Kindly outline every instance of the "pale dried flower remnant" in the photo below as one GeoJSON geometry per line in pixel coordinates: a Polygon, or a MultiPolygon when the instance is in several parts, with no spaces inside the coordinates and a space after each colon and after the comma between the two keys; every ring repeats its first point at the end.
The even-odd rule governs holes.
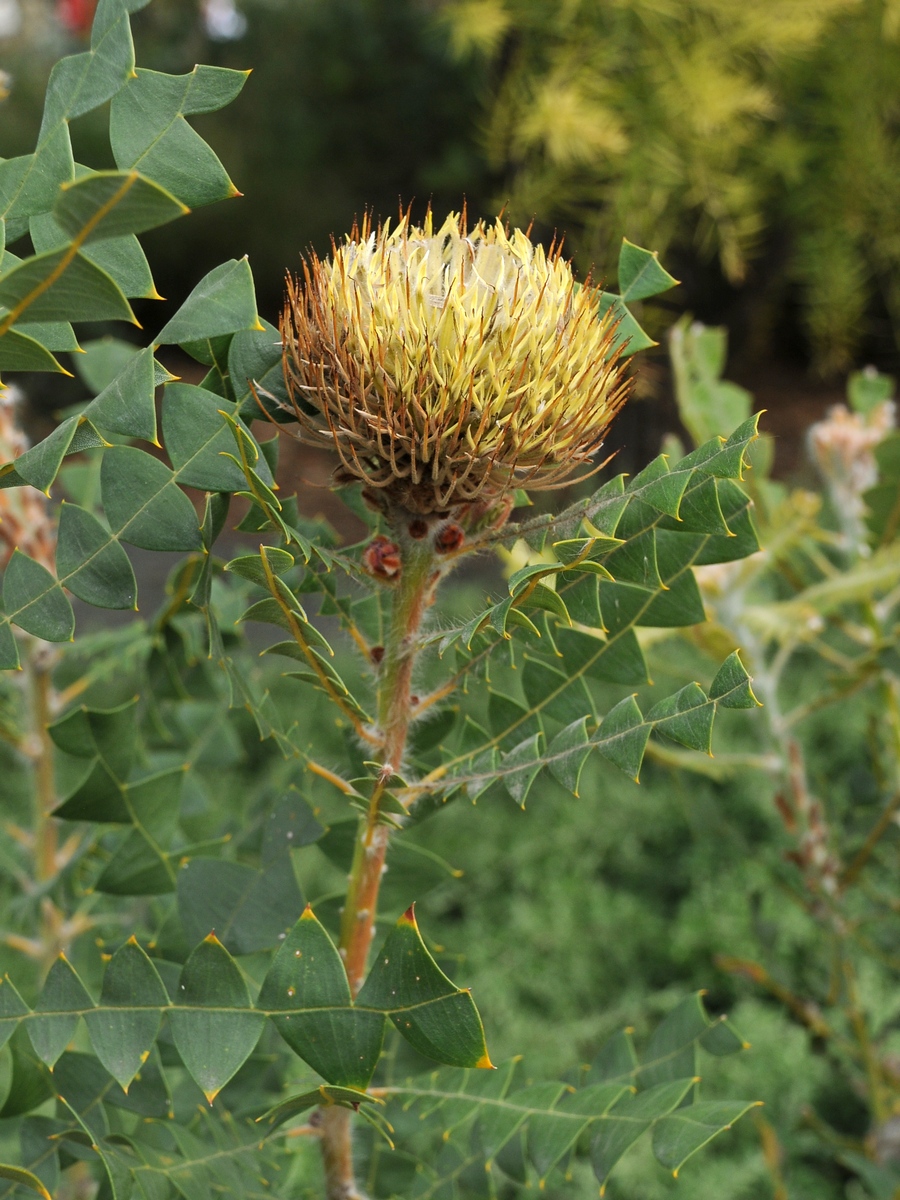
{"type": "Polygon", "coordinates": [[[811,454],[828,487],[834,507],[849,542],[860,552],[867,553],[864,523],[865,503],[862,495],[877,482],[878,472],[874,449],[895,427],[896,414],[894,403],[888,399],[864,414],[852,412],[843,404],[832,406],[825,418],[809,427],[808,440],[811,454]]]}
{"type": "MultiPolygon", "coordinates": [[[[50,514],[47,498],[39,491],[31,487],[0,489],[0,571],[6,567],[14,551],[18,549],[52,571],[54,567],[56,540],[56,526],[50,514]]],[[[18,423],[17,410],[22,398],[16,388],[0,385],[0,461],[9,462],[19,457],[29,449],[29,442],[18,423]]]]}
{"type": "Polygon", "coordinates": [[[467,231],[465,218],[452,213],[436,232],[429,214],[420,228],[403,218],[395,229],[362,222],[324,261],[314,255],[304,265],[303,280],[290,279],[282,326],[286,382],[306,439],[336,449],[342,462],[341,481],[359,479],[388,503],[424,515],[495,497],[517,486],[554,487],[592,459],[627,393],[612,319],[598,317],[598,289],[589,282],[579,286],[557,246],[547,252],[520,230],[480,222],[467,231]]]}

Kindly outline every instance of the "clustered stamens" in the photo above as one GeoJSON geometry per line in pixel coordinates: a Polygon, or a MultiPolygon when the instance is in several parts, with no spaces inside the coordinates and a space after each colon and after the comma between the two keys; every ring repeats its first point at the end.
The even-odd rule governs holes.
{"type": "Polygon", "coordinates": [[[589,282],[578,285],[558,246],[546,252],[523,232],[481,222],[467,231],[465,218],[452,213],[435,233],[430,212],[421,228],[402,218],[395,229],[364,220],[324,261],[313,254],[304,264],[302,280],[290,278],[282,324],[285,376],[295,413],[307,440],[336,449],[341,463],[337,481],[359,480],[388,503],[418,514],[445,513],[521,486],[537,489],[557,486],[592,459],[627,392],[612,318],[598,316],[598,289],[589,282]]]}

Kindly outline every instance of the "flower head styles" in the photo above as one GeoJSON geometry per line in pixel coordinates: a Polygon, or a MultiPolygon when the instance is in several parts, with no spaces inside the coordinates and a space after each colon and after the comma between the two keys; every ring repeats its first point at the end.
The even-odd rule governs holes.
{"type": "Polygon", "coordinates": [[[363,223],[323,261],[314,255],[304,264],[303,281],[290,279],[282,327],[286,381],[297,416],[309,441],[336,448],[342,462],[341,480],[357,479],[409,512],[442,512],[522,486],[553,487],[591,459],[626,395],[611,319],[599,319],[596,287],[577,284],[558,247],[546,252],[518,228],[510,233],[499,221],[466,229],[465,218],[453,214],[435,231],[430,213],[420,228],[403,218],[395,229],[363,223]]]}

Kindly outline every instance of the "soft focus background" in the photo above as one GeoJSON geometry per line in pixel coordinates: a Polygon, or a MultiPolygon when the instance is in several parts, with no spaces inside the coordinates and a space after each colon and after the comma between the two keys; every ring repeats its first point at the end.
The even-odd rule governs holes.
{"type": "MultiPolygon", "coordinates": [[[[714,1010],[728,1009],[755,1049],[717,1070],[719,1093],[762,1097],[768,1107],[673,1181],[640,1154],[629,1158],[609,1194],[618,1200],[897,1200],[900,1164],[900,942],[896,877],[884,872],[846,916],[872,935],[834,1041],[818,1022],[842,954],[821,906],[837,844],[852,868],[894,778],[881,759],[900,763],[899,656],[879,663],[895,676],[861,699],[856,693],[876,670],[854,665],[848,645],[873,645],[875,617],[890,625],[897,597],[835,631],[822,589],[842,553],[855,575],[841,595],[866,605],[870,555],[859,496],[876,478],[872,453],[900,358],[900,0],[179,0],[157,0],[133,18],[140,65],[180,73],[200,61],[254,71],[238,103],[195,122],[245,195],[143,238],[165,305],[139,301],[138,315],[152,336],[203,274],[226,257],[250,255],[263,316],[277,322],[284,273],[310,245],[322,253],[365,210],[392,218],[401,204],[507,217],[548,241],[560,232],[578,268],[614,283],[621,236],[656,250],[682,285],[639,313],[661,346],[641,357],[635,395],[611,434],[619,470],[637,470],[666,446],[702,439],[686,417],[691,395],[709,416],[750,398],[719,390],[718,374],[747,387],[769,433],[755,496],[768,545],[778,543],[762,602],[756,595],[746,624],[775,655],[799,740],[779,731],[771,703],[759,719],[729,713],[717,735],[717,767],[657,751],[638,788],[607,764],[591,760],[577,804],[548,784],[522,814],[507,800],[453,806],[418,836],[465,873],[431,891],[422,908],[450,960],[466,945],[454,974],[472,984],[499,1058],[527,1049],[540,1069],[559,1073],[629,1021],[643,1033],[687,991],[706,986],[714,1010]],[[666,332],[682,314],[728,331],[708,341],[682,323],[679,355],[697,375],[677,406],[666,332]],[[781,791],[777,772],[803,742],[803,786],[823,799],[799,818],[781,791]],[[854,412],[819,431],[821,482],[807,453],[807,429],[846,396],[848,376],[855,390],[854,412]],[[877,1038],[878,1093],[846,1046],[861,1032],[877,1038]],[[806,608],[777,606],[801,592],[806,608]]],[[[85,41],[92,0],[0,0],[0,155],[31,150],[52,62],[85,41]]],[[[737,645],[731,578],[707,578],[705,595],[718,623],[705,635],[653,644],[653,675],[665,695],[737,645]]],[[[210,795],[239,807],[275,751],[258,745],[248,722],[231,760],[208,764],[210,795]]],[[[81,378],[22,377],[34,432],[47,432],[55,412],[87,397],[81,378]]],[[[327,489],[328,464],[284,450],[309,516],[323,511],[342,532],[353,528],[327,489]]],[[[75,154],[95,166],[112,165],[101,118],[74,122],[75,154]]],[[[484,564],[447,601],[464,614],[499,577],[501,564],[484,564]]],[[[329,891],[332,868],[311,849],[304,882],[310,896],[329,891]]],[[[104,708],[134,688],[126,667],[91,695],[104,708]]],[[[881,832],[896,850],[896,802],[881,832]]],[[[567,1194],[594,1195],[594,1185],[580,1176],[567,1194]]],[[[197,822],[217,829],[211,800],[197,822]]],[[[165,360],[188,379],[189,360],[165,360]]]]}

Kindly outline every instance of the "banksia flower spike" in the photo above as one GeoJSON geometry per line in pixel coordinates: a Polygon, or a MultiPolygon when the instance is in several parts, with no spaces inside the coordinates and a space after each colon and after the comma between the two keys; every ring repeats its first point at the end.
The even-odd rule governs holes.
{"type": "Polygon", "coordinates": [[[591,461],[626,393],[612,319],[598,317],[598,289],[589,283],[578,285],[558,246],[546,252],[519,229],[510,232],[498,221],[467,230],[465,218],[452,213],[436,232],[429,212],[421,228],[402,218],[395,229],[362,221],[325,261],[312,254],[299,280],[290,278],[282,325],[285,377],[294,408],[307,440],[336,450],[341,460],[338,481],[359,480],[391,506],[422,514],[447,514],[461,506],[492,501],[518,485],[538,489],[556,486],[591,461]]]}

